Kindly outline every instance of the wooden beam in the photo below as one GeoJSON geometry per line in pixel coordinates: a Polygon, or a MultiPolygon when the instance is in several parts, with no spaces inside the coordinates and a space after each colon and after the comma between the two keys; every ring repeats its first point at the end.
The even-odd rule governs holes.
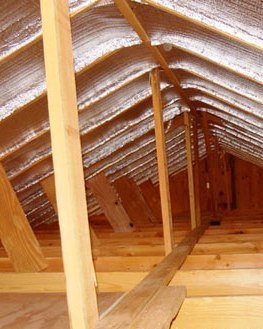
{"type": "Polygon", "coordinates": [[[151,211],[145,201],[138,187],[132,180],[127,178],[128,177],[123,176],[114,181],[113,184],[117,192],[120,196],[121,202],[129,217],[136,227],[140,227],[150,225],[156,221],[151,211]]]}
{"type": "Polygon", "coordinates": [[[189,112],[184,112],[185,137],[186,149],[187,166],[188,178],[189,198],[190,204],[191,226],[192,230],[193,229],[197,226],[196,205],[195,189],[194,180],[193,168],[192,151],[191,130],[191,125],[190,116],[189,112]]]}
{"type": "Polygon", "coordinates": [[[229,168],[228,161],[228,156],[227,154],[223,149],[221,153],[222,154],[222,158],[224,175],[224,181],[226,197],[227,205],[227,211],[230,211],[231,209],[231,200],[230,183],[230,172],[228,168],[229,168]]]}
{"type": "Polygon", "coordinates": [[[200,174],[199,155],[199,151],[198,130],[198,117],[196,112],[196,115],[193,115],[193,135],[194,155],[194,168],[193,166],[194,176],[195,196],[196,215],[196,219],[197,225],[200,225],[201,221],[201,216],[200,197],[201,197],[200,192],[200,174]]]}
{"type": "Polygon", "coordinates": [[[215,217],[217,214],[217,206],[215,186],[214,171],[213,156],[211,148],[212,138],[210,131],[206,114],[207,113],[203,111],[201,120],[203,132],[204,133],[205,141],[207,156],[207,162],[209,181],[209,188],[211,192],[210,193],[211,200],[212,214],[215,217]]]}
{"type": "Polygon", "coordinates": [[[98,316],[97,299],[95,285],[94,268],[92,260],[90,234],[89,230],[84,180],[81,153],[81,148],[79,131],[76,90],[73,61],[72,42],[68,4],[68,0],[41,0],[41,10],[43,34],[44,52],[47,85],[48,101],[54,169],[56,185],[56,192],[64,265],[66,278],[68,307],[70,315],[71,329],[86,329],[93,328],[98,316]]]}
{"type": "Polygon", "coordinates": [[[139,187],[140,189],[147,204],[148,204],[154,215],[157,219],[158,223],[162,221],[162,216],[160,200],[160,196],[158,192],[155,188],[151,180],[148,180],[139,185],[139,187]]]}
{"type": "MultiPolygon", "coordinates": [[[[50,175],[50,176],[41,181],[40,184],[42,187],[47,196],[47,197],[51,204],[56,214],[58,214],[57,203],[56,199],[55,180],[54,175],[50,175]]],[[[97,237],[95,232],[91,226],[92,225],[89,226],[92,244],[93,247],[98,246],[100,243],[98,238],[97,237]]]]}
{"type": "Polygon", "coordinates": [[[88,184],[93,194],[97,200],[105,215],[112,227],[115,232],[126,232],[133,231],[133,225],[131,220],[124,208],[120,199],[120,197],[117,192],[113,188],[108,181],[104,173],[101,173],[88,180],[88,184]]]}
{"type": "Polygon", "coordinates": [[[43,255],[38,242],[27,219],[16,195],[9,181],[3,166],[0,163],[0,204],[1,202],[0,211],[0,238],[14,268],[18,272],[35,272],[43,270],[47,267],[47,263],[43,255]]]}
{"type": "Polygon", "coordinates": [[[141,281],[138,285],[122,298],[121,302],[102,319],[98,323],[94,329],[105,329],[109,328],[113,329],[122,328],[122,329],[129,328],[129,325],[142,309],[152,298],[161,286],[168,285],[176,272],[181,266],[199,238],[203,233],[207,226],[207,223],[203,223],[200,227],[194,230],[186,236],[184,240],[167,256],[164,259],[158,266],[141,281]]]}
{"type": "Polygon", "coordinates": [[[164,237],[165,249],[166,255],[172,251],[174,242],[173,239],[173,222],[171,206],[169,183],[169,176],[167,164],[167,159],[165,141],[165,137],[163,121],[163,112],[161,96],[160,91],[160,82],[159,73],[158,69],[154,69],[150,75],[151,84],[153,100],[153,106],[155,125],[156,144],[158,168],[159,182],[161,203],[162,215],[164,237]]]}

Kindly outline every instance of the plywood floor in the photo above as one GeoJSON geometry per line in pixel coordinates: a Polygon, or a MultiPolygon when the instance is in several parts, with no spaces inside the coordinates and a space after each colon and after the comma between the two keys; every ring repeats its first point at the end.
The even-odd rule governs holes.
{"type": "MultiPolygon", "coordinates": [[[[70,329],[69,324],[67,310],[66,298],[64,294],[0,294],[0,328],[3,329],[70,329]]],[[[101,314],[120,297],[123,293],[101,293],[98,298],[99,304],[99,310],[101,314]]]]}

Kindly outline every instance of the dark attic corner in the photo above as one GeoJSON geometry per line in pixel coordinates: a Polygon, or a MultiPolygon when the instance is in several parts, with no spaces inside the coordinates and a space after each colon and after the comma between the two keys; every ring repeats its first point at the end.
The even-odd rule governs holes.
{"type": "Polygon", "coordinates": [[[1,85],[0,108],[0,329],[261,329],[263,321],[263,156],[263,69],[263,1],[165,0],[8,0],[0,2],[0,73],[1,85]]]}

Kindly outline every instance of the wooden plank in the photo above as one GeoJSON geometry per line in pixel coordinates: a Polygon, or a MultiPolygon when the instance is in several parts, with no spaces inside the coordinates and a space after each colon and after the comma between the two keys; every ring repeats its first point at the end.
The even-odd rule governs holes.
{"type": "MultiPolygon", "coordinates": [[[[0,273],[0,293],[44,293],[66,293],[66,282],[64,273],[60,272],[41,272],[39,273],[0,273]]],[[[147,274],[147,272],[97,272],[98,287],[98,291],[103,292],[126,292],[134,288],[147,274]]]]}
{"type": "Polygon", "coordinates": [[[47,264],[39,245],[39,244],[27,219],[16,195],[10,183],[2,165],[0,163],[0,204],[1,202],[0,211],[0,238],[5,249],[14,267],[17,272],[35,272],[40,271],[46,268],[47,264]]]}
{"type": "Polygon", "coordinates": [[[128,326],[144,305],[146,305],[160,287],[168,284],[173,277],[175,272],[179,269],[199,238],[203,233],[208,223],[204,223],[198,228],[192,231],[161,263],[139,283],[136,287],[123,297],[121,302],[102,319],[98,323],[95,328],[98,329],[104,329],[109,328],[113,329],[120,328],[124,329],[128,326]]]}
{"type": "Polygon", "coordinates": [[[205,112],[203,113],[202,114],[202,120],[201,118],[202,127],[205,139],[206,150],[207,154],[207,165],[208,169],[209,183],[211,202],[212,212],[214,217],[216,217],[217,213],[217,206],[216,193],[215,178],[215,174],[213,157],[211,147],[212,137],[210,133],[206,112],[205,112]]]}
{"type": "Polygon", "coordinates": [[[156,145],[157,155],[158,170],[161,205],[163,226],[165,249],[166,255],[172,251],[174,242],[173,239],[173,229],[172,222],[173,220],[172,215],[170,195],[169,180],[169,175],[168,171],[164,129],[163,118],[163,112],[161,96],[160,89],[160,84],[159,71],[155,68],[150,74],[153,102],[153,106],[155,126],[156,145]]]}
{"type": "Polygon", "coordinates": [[[76,89],[74,71],[72,45],[68,1],[41,0],[41,9],[43,36],[44,52],[47,85],[48,101],[55,180],[58,211],[61,234],[62,247],[67,289],[67,298],[70,316],[70,325],[72,329],[84,329],[93,328],[98,316],[97,298],[96,294],[94,268],[92,260],[90,234],[89,230],[82,160],[78,120],[76,89]]]}
{"type": "Polygon", "coordinates": [[[248,242],[242,242],[212,243],[198,243],[195,247],[192,252],[192,254],[221,254],[250,253],[262,253],[263,251],[263,242],[261,241],[250,241],[248,242]]]}
{"type": "Polygon", "coordinates": [[[263,308],[263,296],[237,296],[233,297],[210,297],[192,298],[186,299],[177,317],[173,323],[171,329],[223,329],[257,329],[262,328],[263,318],[262,310],[263,308]],[[190,317],[195,320],[191,321],[188,319],[190,317]]]}
{"type": "Polygon", "coordinates": [[[201,221],[201,217],[200,196],[200,173],[199,156],[199,152],[198,131],[198,119],[197,112],[196,114],[193,118],[193,136],[194,156],[194,168],[193,166],[194,176],[195,196],[196,215],[196,219],[197,225],[200,225],[201,221]]]}
{"type": "Polygon", "coordinates": [[[229,270],[204,270],[182,271],[178,271],[169,285],[184,285],[187,289],[187,296],[201,296],[246,295],[263,295],[263,286],[262,281],[263,269],[233,269],[229,270]]]}
{"type": "Polygon", "coordinates": [[[186,149],[187,166],[188,178],[189,198],[190,204],[191,224],[191,228],[193,229],[197,226],[196,205],[195,191],[194,180],[193,169],[192,150],[191,131],[191,127],[190,116],[188,112],[184,112],[185,137],[186,149]]]}
{"type": "Polygon", "coordinates": [[[121,202],[120,197],[110,184],[107,179],[103,172],[89,179],[88,184],[93,194],[96,198],[105,215],[112,227],[115,232],[129,232],[133,230],[132,225],[133,225],[130,219],[121,202]]]}
{"type": "Polygon", "coordinates": [[[180,270],[204,270],[227,269],[249,269],[263,268],[263,253],[251,253],[249,254],[229,254],[195,255],[189,255],[180,270]]]}
{"type": "Polygon", "coordinates": [[[185,287],[161,287],[149,302],[134,320],[131,324],[129,328],[132,329],[169,329],[172,321],[175,318],[179,311],[186,296],[186,291],[185,287]]]}
{"type": "Polygon", "coordinates": [[[160,201],[160,196],[156,189],[155,189],[153,184],[151,180],[146,180],[148,181],[143,182],[139,187],[141,191],[146,202],[149,206],[158,222],[161,222],[162,220],[162,215],[160,201]]]}
{"type": "Polygon", "coordinates": [[[141,193],[137,185],[135,184],[128,178],[123,176],[114,181],[113,184],[119,196],[120,196],[121,202],[131,221],[136,227],[140,227],[151,224],[155,220],[148,206],[145,202],[141,193]]]}

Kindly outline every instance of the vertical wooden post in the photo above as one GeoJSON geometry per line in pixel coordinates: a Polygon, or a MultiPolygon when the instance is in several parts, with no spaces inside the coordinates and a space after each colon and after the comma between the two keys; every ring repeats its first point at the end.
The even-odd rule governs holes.
{"type": "Polygon", "coordinates": [[[90,234],[88,224],[88,220],[81,152],[81,148],[79,131],[75,79],[74,72],[71,33],[68,5],[68,0],[41,0],[41,8],[43,35],[49,112],[56,189],[56,195],[60,227],[63,257],[66,280],[67,298],[70,317],[70,323],[71,329],[90,329],[94,327],[98,317],[98,311],[91,248],[90,234]]]}
{"type": "Polygon", "coordinates": [[[206,148],[207,154],[207,158],[208,172],[210,188],[211,193],[210,194],[211,198],[212,212],[213,216],[216,216],[217,212],[217,207],[215,193],[215,192],[214,169],[212,151],[211,150],[211,135],[209,130],[207,117],[206,112],[202,112],[202,128],[204,133],[206,148]]]}
{"type": "Polygon", "coordinates": [[[227,210],[230,211],[231,209],[231,199],[229,187],[229,178],[227,162],[227,156],[225,151],[222,151],[223,156],[222,157],[223,164],[224,176],[224,180],[226,196],[227,204],[227,210]]]}
{"type": "Polygon", "coordinates": [[[153,102],[153,106],[155,125],[156,144],[157,154],[158,169],[159,179],[160,192],[162,215],[164,237],[165,251],[166,255],[172,251],[174,242],[173,239],[173,229],[172,216],[170,195],[169,182],[167,160],[165,141],[164,127],[163,122],[163,113],[161,97],[160,89],[160,85],[159,70],[154,68],[150,74],[153,102]]]}
{"type": "Polygon", "coordinates": [[[185,137],[186,147],[187,166],[188,176],[189,197],[190,204],[191,224],[191,229],[195,229],[197,225],[196,214],[195,190],[194,183],[193,168],[191,140],[191,134],[190,130],[191,128],[190,117],[189,112],[184,112],[185,137]]]}
{"type": "Polygon", "coordinates": [[[33,231],[27,219],[16,195],[9,181],[5,171],[0,163],[0,238],[14,268],[18,272],[35,272],[40,271],[47,267],[47,264],[41,250],[33,231]]]}
{"type": "Polygon", "coordinates": [[[201,223],[201,217],[200,196],[200,174],[199,157],[199,153],[198,132],[198,117],[196,112],[193,118],[193,135],[194,155],[194,160],[195,158],[194,167],[194,177],[195,195],[196,215],[196,220],[198,227],[201,223]]]}

